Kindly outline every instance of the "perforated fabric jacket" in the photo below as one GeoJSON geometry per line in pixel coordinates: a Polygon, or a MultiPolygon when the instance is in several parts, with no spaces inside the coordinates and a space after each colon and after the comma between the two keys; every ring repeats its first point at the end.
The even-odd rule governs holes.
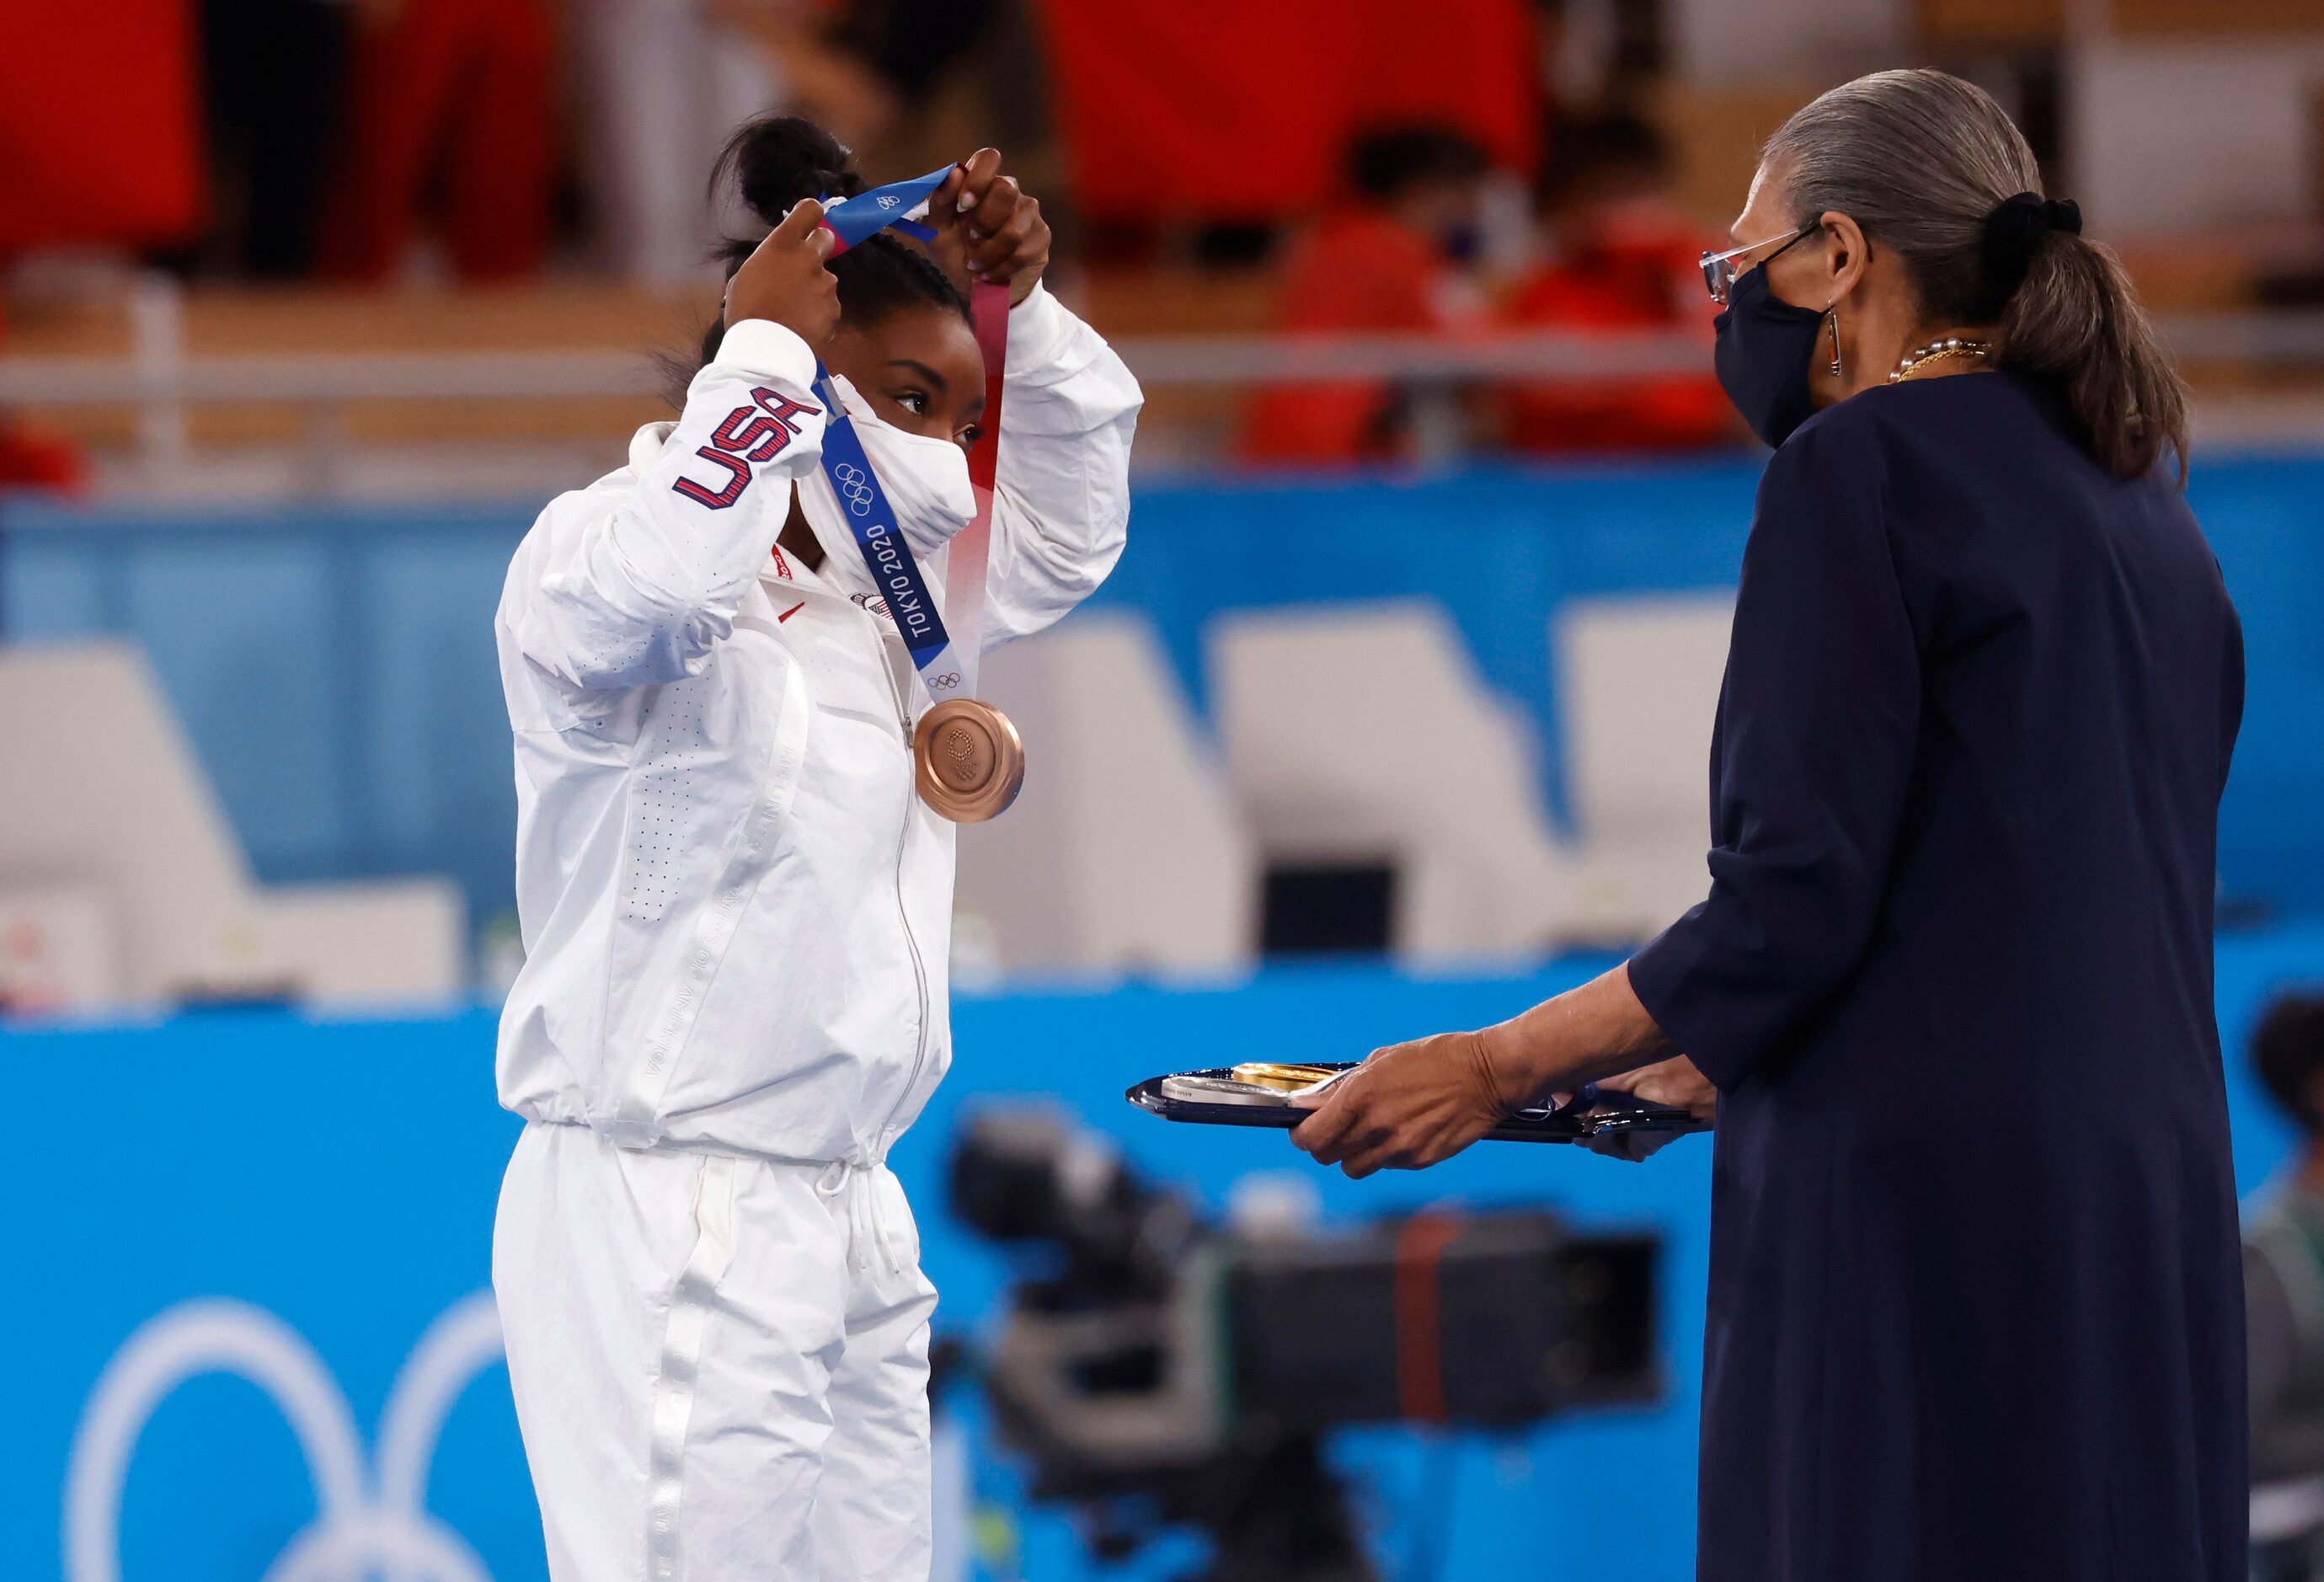
{"type": "MultiPolygon", "coordinates": [[[[513,738],[519,804],[517,891],[526,961],[503,1011],[496,1062],[501,1102],[531,1119],[590,1124],[622,1145],[695,1147],[798,1160],[876,1163],[915,1117],[950,1061],[946,971],[954,875],[954,829],[917,799],[908,737],[928,698],[881,606],[774,550],[798,480],[817,466],[823,420],[809,348],[787,328],[756,319],[734,326],[690,387],[680,421],[640,430],[626,467],[548,505],[512,559],[495,625],[513,738]]],[[[1121,553],[1128,517],[1127,465],[1140,391],[1102,338],[1039,288],[1011,312],[990,569],[986,647],[1046,627],[1097,587],[1121,553]]],[[[924,567],[941,597],[942,560],[924,567]]]]}

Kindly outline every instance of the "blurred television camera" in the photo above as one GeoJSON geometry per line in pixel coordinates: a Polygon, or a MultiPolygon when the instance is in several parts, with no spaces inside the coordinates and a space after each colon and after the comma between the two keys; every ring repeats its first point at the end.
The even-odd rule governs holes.
{"type": "Polygon", "coordinates": [[[1184,1197],[1139,1179],[1102,1138],[1042,1107],[981,1112],[962,1129],[949,1162],[950,1208],[973,1231],[1019,1250],[1023,1265],[1000,1335],[976,1364],[1004,1443],[1030,1462],[1032,1498],[1073,1505],[1094,1554],[1120,1559],[1172,1525],[1193,1526],[1211,1539],[1211,1560],[1187,1582],[1374,1582],[1344,1484],[1323,1457],[1323,1436],[1347,1425],[1407,1422],[1512,1430],[1588,1405],[1655,1402],[1664,1392],[1655,1334],[1656,1236],[1579,1235],[1545,1209],[1423,1213],[1326,1229],[1298,1223],[1222,1226],[1205,1221],[1184,1197]]]}

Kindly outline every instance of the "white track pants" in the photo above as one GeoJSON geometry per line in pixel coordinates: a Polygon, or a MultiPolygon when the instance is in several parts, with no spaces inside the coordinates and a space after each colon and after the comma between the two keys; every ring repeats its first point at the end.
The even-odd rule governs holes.
{"type": "Polygon", "coordinates": [[[619,1150],[586,1128],[531,1123],[522,1134],[504,1180],[494,1235],[493,1278],[520,1424],[542,1513],[553,1582],[925,1582],[931,1549],[927,1344],[936,1291],[918,1269],[918,1240],[899,1182],[887,1169],[802,1165],[689,1152],[619,1150]]]}

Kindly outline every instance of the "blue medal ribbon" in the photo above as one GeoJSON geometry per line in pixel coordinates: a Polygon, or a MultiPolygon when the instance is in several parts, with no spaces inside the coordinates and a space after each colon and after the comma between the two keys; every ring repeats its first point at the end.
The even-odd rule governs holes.
{"type": "MultiPolygon", "coordinates": [[[[952,640],[935,598],[827,368],[818,363],[816,379],[827,408],[821,466],[850,527],[869,573],[931,695],[939,699],[965,693],[964,683],[973,676],[977,654],[952,654],[952,640]]],[[[888,228],[898,228],[928,242],[936,232],[917,222],[935,191],[956,167],[949,165],[922,176],[864,191],[827,207],[824,220],[842,252],[888,228]]],[[[1001,347],[1005,342],[1006,296],[1002,293],[994,345],[986,348],[989,391],[999,379],[1001,347]]],[[[997,433],[998,401],[987,418],[997,433]]],[[[982,574],[981,554],[973,573],[980,586],[982,574]]],[[[990,497],[989,479],[980,500],[990,497]]],[[[981,585],[973,594],[981,606],[981,585]]],[[[972,627],[982,623],[972,614],[972,627]]]]}
{"type": "Polygon", "coordinates": [[[934,192],[956,167],[949,165],[922,176],[876,188],[826,205],[823,223],[836,237],[835,255],[887,228],[899,228],[925,243],[934,240],[936,232],[918,220],[934,192]]]}
{"type": "Polygon", "coordinates": [[[950,639],[936,601],[841,397],[835,377],[819,363],[816,376],[827,410],[820,464],[849,525],[867,569],[918,671],[929,682],[932,693],[946,694],[954,688],[939,688],[929,668],[950,648],[950,639]]]}

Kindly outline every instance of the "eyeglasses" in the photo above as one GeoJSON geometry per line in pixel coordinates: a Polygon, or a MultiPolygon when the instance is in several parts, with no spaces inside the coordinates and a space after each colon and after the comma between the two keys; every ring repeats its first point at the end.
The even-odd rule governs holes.
{"type": "Polygon", "coordinates": [[[1784,244],[1761,262],[1763,265],[1807,237],[1819,232],[1821,221],[1818,218],[1810,221],[1787,237],[1773,237],[1717,254],[1704,253],[1700,261],[1706,286],[1714,301],[1722,306],[1727,305],[1731,286],[1743,272],[1737,263],[1746,255],[1778,241],[1784,244]]]}

